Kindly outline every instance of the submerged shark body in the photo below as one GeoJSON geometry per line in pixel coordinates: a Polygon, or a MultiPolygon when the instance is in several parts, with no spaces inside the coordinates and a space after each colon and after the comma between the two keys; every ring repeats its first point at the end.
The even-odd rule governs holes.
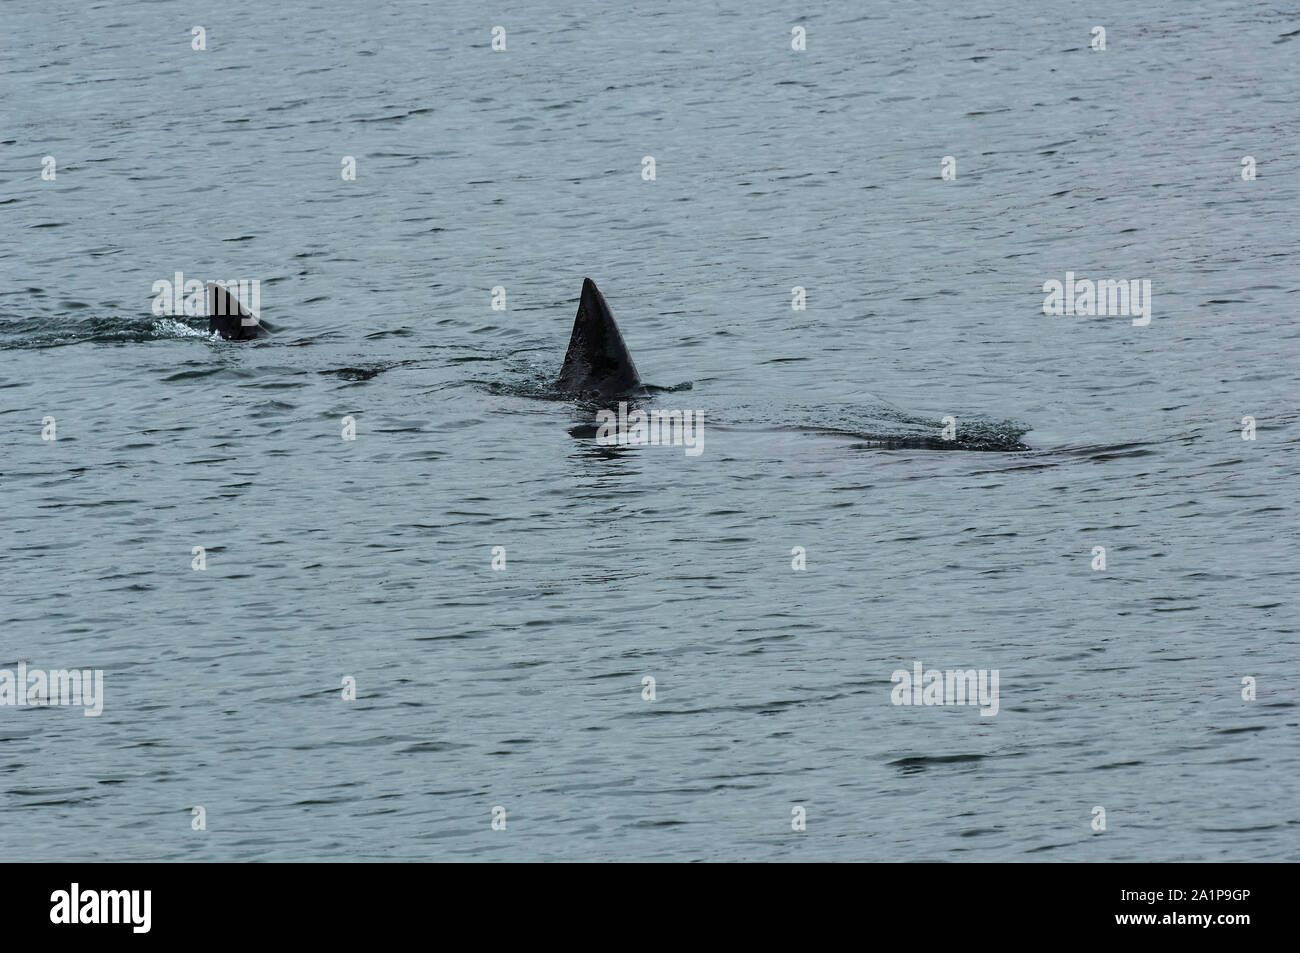
{"type": "MultiPolygon", "coordinates": [[[[609,408],[624,400],[632,407],[650,397],[602,293],[591,279],[585,278],[564,362],[548,396],[609,408]]],[[[1031,449],[1019,440],[1025,429],[1008,421],[999,425],[979,420],[965,421],[948,433],[941,422],[891,409],[886,416],[877,415],[880,430],[861,430],[853,412],[837,420],[786,427],[800,433],[814,432],[854,440],[860,447],[874,449],[1022,451],[1031,449]]],[[[274,330],[242,306],[236,297],[211,281],[208,285],[209,330],[229,341],[247,341],[274,330]]],[[[346,368],[336,372],[348,379],[366,379],[379,372],[346,368]]],[[[584,425],[571,431],[575,436],[595,436],[597,427],[584,425]]]]}
{"type": "Polygon", "coordinates": [[[557,392],[568,395],[602,399],[621,396],[642,396],[646,392],[627,347],[601,292],[590,278],[585,278],[581,296],[567,352],[555,386],[557,392]]]}
{"type": "MultiPolygon", "coordinates": [[[[639,398],[649,397],[605,299],[592,279],[584,279],[581,297],[566,355],[553,389],[556,395],[609,407],[621,399],[633,407],[639,398]]],[[[943,422],[890,409],[891,421],[880,417],[881,430],[859,430],[851,416],[839,425],[795,426],[797,433],[814,431],[831,436],[851,438],[862,448],[880,449],[975,450],[1019,451],[1031,449],[1018,440],[1025,429],[1010,423],[998,425],[976,419],[953,425],[950,433],[943,422]]],[[[597,428],[584,426],[571,431],[576,436],[592,436],[597,428]]]]}

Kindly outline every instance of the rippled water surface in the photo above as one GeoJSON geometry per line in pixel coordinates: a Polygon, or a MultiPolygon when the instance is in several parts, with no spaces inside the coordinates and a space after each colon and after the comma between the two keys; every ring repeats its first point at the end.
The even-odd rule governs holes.
{"type": "Polygon", "coordinates": [[[225,3],[218,7],[125,2],[10,4],[0,45],[0,667],[103,669],[104,714],[57,707],[0,707],[0,848],[8,859],[216,860],[379,859],[1300,860],[1296,511],[1300,495],[1298,280],[1300,13],[1257,3],[1043,4],[865,4],[802,14],[776,3],[493,10],[474,4],[225,3]],[[704,412],[704,449],[598,446],[589,409],[550,397],[584,275],[600,283],[657,406],[704,412]],[[194,279],[260,279],[262,313],[278,332],[248,345],[210,340],[203,319],[153,315],[153,283],[179,271],[194,279]],[[998,670],[1000,710],[891,704],[891,674],[920,660],[926,668],[998,670]],[[1078,277],[1152,281],[1152,321],[1043,314],[1043,282],[1078,277]],[[806,26],[807,50],[791,50],[793,25],[806,26]],[[960,439],[935,440],[949,415],[960,439]]]}

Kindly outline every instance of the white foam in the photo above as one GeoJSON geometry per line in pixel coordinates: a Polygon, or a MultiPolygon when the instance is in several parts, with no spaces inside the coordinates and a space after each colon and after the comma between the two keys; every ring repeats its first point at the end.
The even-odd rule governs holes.
{"type": "Polygon", "coordinates": [[[155,335],[162,337],[203,337],[207,336],[206,332],[194,328],[174,318],[162,318],[155,322],[152,329],[155,335]]]}

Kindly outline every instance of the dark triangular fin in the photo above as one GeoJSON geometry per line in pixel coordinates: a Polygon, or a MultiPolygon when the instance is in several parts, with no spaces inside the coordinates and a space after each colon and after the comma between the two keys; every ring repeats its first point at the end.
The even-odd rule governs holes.
{"type": "Polygon", "coordinates": [[[587,277],[584,283],[569,345],[557,383],[559,389],[567,393],[594,393],[604,396],[613,396],[642,390],[640,378],[618,328],[603,296],[593,281],[587,277]]]}
{"type": "Polygon", "coordinates": [[[207,282],[207,303],[209,319],[209,332],[217,332],[225,340],[243,340],[256,338],[259,330],[258,319],[248,311],[243,308],[236,297],[214,282],[207,282]]]}

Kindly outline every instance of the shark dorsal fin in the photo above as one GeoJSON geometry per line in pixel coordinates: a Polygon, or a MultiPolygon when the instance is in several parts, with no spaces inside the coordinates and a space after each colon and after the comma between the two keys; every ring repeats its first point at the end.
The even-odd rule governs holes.
{"type": "Polygon", "coordinates": [[[557,383],[558,388],[569,393],[595,393],[605,397],[637,391],[641,388],[641,382],[634,363],[602,294],[593,281],[585,278],[570,341],[557,383]]]}
{"type": "Polygon", "coordinates": [[[256,338],[258,334],[258,319],[241,305],[237,298],[215,282],[207,282],[207,302],[209,319],[209,333],[216,332],[225,340],[242,340],[256,338]]]}

